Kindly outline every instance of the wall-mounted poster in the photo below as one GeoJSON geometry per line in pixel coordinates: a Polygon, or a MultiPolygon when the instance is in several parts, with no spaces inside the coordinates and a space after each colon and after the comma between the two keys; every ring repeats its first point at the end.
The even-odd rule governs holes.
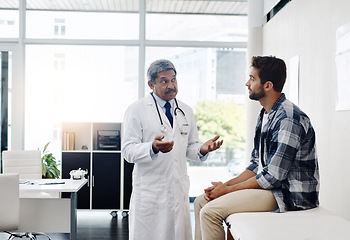
{"type": "Polygon", "coordinates": [[[336,107],[336,111],[350,110],[350,23],[346,23],[348,24],[343,25],[337,29],[336,36],[336,54],[335,58],[337,73],[337,92],[336,107]]]}

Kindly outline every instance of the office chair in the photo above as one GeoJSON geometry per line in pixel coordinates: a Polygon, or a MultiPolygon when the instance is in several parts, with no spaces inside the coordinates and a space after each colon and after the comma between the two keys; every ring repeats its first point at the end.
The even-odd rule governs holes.
{"type": "MultiPolygon", "coordinates": [[[[31,179],[42,179],[42,165],[41,154],[40,150],[14,150],[12,151],[3,151],[2,154],[3,173],[18,173],[20,179],[30,180],[31,179]]],[[[23,193],[25,194],[20,193],[20,198],[51,198],[55,197],[55,198],[59,197],[59,193],[53,193],[41,192],[39,193],[23,193]]]]}
{"type": "Polygon", "coordinates": [[[19,174],[0,174],[0,190],[1,194],[0,201],[0,230],[3,231],[15,230],[18,229],[19,221],[19,174]]]}
{"type": "Polygon", "coordinates": [[[32,240],[37,240],[36,236],[41,235],[45,236],[49,239],[52,239],[44,233],[36,232],[24,232],[26,233],[10,232],[10,231],[18,229],[19,225],[19,211],[20,207],[19,192],[19,173],[9,173],[7,174],[0,174],[0,190],[1,194],[0,203],[0,231],[10,234],[8,240],[19,238],[28,238],[32,240]]]}
{"type": "Polygon", "coordinates": [[[2,151],[3,167],[3,173],[19,173],[19,179],[42,179],[42,168],[41,155],[40,150],[16,150],[12,151],[2,151]]]}

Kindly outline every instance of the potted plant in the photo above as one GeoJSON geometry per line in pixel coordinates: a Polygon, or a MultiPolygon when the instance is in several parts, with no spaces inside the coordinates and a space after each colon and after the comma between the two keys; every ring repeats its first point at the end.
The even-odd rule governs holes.
{"type": "Polygon", "coordinates": [[[50,154],[47,150],[47,148],[50,142],[48,142],[44,147],[43,151],[42,161],[42,177],[45,178],[50,178],[55,179],[60,178],[60,171],[58,168],[58,164],[55,158],[51,152],[50,154]]]}

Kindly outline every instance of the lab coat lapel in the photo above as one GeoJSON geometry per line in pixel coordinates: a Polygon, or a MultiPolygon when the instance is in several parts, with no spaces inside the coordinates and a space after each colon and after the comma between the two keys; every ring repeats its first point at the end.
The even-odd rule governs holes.
{"type": "MultiPolygon", "coordinates": [[[[174,133],[174,132],[176,121],[174,115],[173,118],[173,126],[174,128],[172,128],[168,119],[161,107],[158,103],[157,103],[160,115],[162,119],[163,123],[167,130],[172,136],[174,133]]],[[[156,114],[157,120],[158,118],[159,125],[161,128],[161,125],[156,107],[153,97],[150,95],[147,99],[147,104],[153,113],[156,114]]]]}
{"type": "Polygon", "coordinates": [[[173,115],[173,135],[175,135],[175,132],[178,131],[178,128],[177,117],[175,116],[175,112],[173,115]]]}
{"type": "Polygon", "coordinates": [[[156,116],[158,120],[160,125],[160,122],[158,118],[159,118],[158,115],[156,108],[155,103],[151,95],[149,95],[146,102],[148,107],[150,111],[151,112],[156,115],[156,116]]]}

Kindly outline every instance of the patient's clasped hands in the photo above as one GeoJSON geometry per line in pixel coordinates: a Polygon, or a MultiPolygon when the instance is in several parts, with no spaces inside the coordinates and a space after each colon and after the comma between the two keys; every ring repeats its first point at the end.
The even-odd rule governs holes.
{"type": "Polygon", "coordinates": [[[217,198],[230,192],[229,188],[230,187],[225,184],[221,182],[211,182],[212,184],[213,185],[209,187],[205,189],[204,188],[205,195],[204,197],[208,202],[217,198]]]}

